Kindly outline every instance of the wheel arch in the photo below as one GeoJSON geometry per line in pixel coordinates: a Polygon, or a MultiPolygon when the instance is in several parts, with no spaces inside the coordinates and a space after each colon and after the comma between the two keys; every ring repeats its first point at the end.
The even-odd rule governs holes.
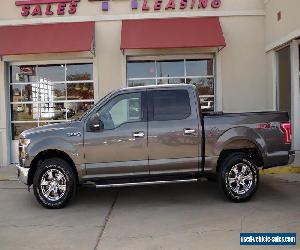
{"type": "Polygon", "coordinates": [[[76,176],[76,180],[77,184],[79,183],[78,172],[76,166],[74,162],[68,154],[63,151],[55,149],[49,149],[42,151],[37,154],[32,161],[30,165],[30,168],[28,176],[28,186],[30,186],[34,183],[33,182],[34,175],[40,164],[47,159],[54,158],[59,158],[64,160],[69,163],[72,168],[73,169],[76,176]]]}
{"type": "Polygon", "coordinates": [[[224,146],[224,147],[221,151],[218,158],[216,171],[219,172],[221,165],[222,161],[230,155],[234,153],[238,153],[239,152],[247,154],[251,159],[255,161],[258,167],[260,167],[264,166],[264,159],[261,151],[257,144],[252,141],[248,139],[243,138],[240,138],[233,140],[224,146]]]}

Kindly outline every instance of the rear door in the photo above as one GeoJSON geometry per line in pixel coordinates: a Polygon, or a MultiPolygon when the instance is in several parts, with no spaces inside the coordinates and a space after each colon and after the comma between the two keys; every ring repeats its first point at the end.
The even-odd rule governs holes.
{"type": "Polygon", "coordinates": [[[195,172],[199,172],[199,167],[200,137],[198,120],[199,116],[196,108],[197,102],[196,98],[192,89],[186,88],[178,88],[174,89],[168,88],[148,91],[148,141],[149,163],[150,174],[195,172]]]}

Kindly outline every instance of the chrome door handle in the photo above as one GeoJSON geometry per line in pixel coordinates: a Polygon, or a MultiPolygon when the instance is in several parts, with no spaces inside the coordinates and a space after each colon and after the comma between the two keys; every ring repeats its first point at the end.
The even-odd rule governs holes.
{"type": "Polygon", "coordinates": [[[145,134],[143,131],[138,131],[140,132],[135,132],[133,133],[133,137],[138,138],[144,138],[145,134]]]}
{"type": "Polygon", "coordinates": [[[194,129],[184,129],[184,135],[196,135],[196,130],[194,129]]]}

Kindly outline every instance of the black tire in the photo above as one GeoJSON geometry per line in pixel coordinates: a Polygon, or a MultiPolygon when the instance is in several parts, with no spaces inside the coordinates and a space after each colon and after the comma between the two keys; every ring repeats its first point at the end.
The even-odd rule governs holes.
{"type": "Polygon", "coordinates": [[[75,196],[76,192],[77,185],[76,178],[74,171],[70,164],[66,161],[62,159],[58,158],[51,158],[42,162],[35,173],[33,181],[33,186],[34,194],[39,203],[43,206],[50,209],[56,209],[65,207],[71,200],[75,196]],[[52,190],[49,192],[50,188],[52,190]],[[46,183],[46,185],[42,185],[46,183]]]}
{"type": "Polygon", "coordinates": [[[248,200],[254,195],[257,190],[259,182],[259,173],[258,168],[255,162],[246,154],[241,152],[236,152],[238,153],[233,153],[226,157],[221,163],[219,174],[219,184],[223,192],[228,199],[235,202],[243,202],[248,200]]]}

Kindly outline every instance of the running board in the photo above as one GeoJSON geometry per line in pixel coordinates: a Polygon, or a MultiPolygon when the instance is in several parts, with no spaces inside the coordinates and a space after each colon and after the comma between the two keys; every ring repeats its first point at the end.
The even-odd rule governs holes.
{"type": "Polygon", "coordinates": [[[181,179],[183,180],[178,180],[162,181],[164,180],[158,181],[152,181],[138,182],[120,183],[99,184],[95,184],[96,188],[104,188],[117,187],[121,187],[138,186],[155,185],[167,184],[172,183],[183,183],[192,182],[196,182],[199,180],[197,179],[181,179]]]}

